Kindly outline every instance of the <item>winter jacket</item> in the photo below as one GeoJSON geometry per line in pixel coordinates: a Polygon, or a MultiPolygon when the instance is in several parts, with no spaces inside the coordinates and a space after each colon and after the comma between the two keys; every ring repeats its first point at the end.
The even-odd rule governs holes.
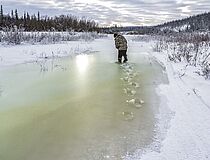
{"type": "Polygon", "coordinates": [[[115,45],[118,50],[127,50],[128,46],[127,48],[127,41],[124,36],[120,35],[117,35],[115,38],[115,45]]]}

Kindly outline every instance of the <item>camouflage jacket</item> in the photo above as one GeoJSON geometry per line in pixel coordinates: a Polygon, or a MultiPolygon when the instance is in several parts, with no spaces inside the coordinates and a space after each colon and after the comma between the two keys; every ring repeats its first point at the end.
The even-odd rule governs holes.
{"type": "Polygon", "coordinates": [[[118,50],[127,50],[128,46],[127,48],[127,41],[124,36],[120,35],[117,35],[115,38],[115,45],[118,50]]]}

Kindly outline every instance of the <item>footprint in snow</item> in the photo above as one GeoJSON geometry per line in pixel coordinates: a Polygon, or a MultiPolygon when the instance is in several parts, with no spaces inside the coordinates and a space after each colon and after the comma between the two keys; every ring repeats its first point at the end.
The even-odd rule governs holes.
{"type": "Polygon", "coordinates": [[[125,91],[123,92],[129,95],[133,95],[132,96],[136,94],[136,91],[129,88],[124,88],[123,90],[125,91]]]}
{"type": "Polygon", "coordinates": [[[139,83],[134,82],[130,82],[129,85],[136,87],[134,88],[139,88],[140,87],[139,83]]]}
{"type": "Polygon", "coordinates": [[[127,102],[127,103],[135,105],[136,108],[141,108],[142,106],[145,102],[143,100],[136,98],[133,99],[125,101],[127,102]]]}
{"type": "Polygon", "coordinates": [[[129,77],[122,77],[124,78],[119,78],[122,80],[126,82],[129,82],[133,79],[129,77]]]}
{"type": "Polygon", "coordinates": [[[134,115],[133,112],[125,111],[123,112],[122,113],[122,114],[124,118],[126,121],[133,120],[134,119],[134,115]]]}
{"type": "Polygon", "coordinates": [[[122,64],[121,67],[123,70],[133,70],[133,67],[131,66],[122,64]]]}
{"type": "Polygon", "coordinates": [[[126,72],[127,76],[132,77],[133,77],[133,78],[137,76],[137,73],[131,73],[133,72],[129,73],[131,72],[127,73],[126,72]]]}

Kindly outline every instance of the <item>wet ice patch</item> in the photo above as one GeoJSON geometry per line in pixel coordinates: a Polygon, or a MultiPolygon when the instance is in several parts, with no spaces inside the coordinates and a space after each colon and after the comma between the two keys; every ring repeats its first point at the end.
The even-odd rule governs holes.
{"type": "Polygon", "coordinates": [[[123,69],[124,72],[128,74],[133,72],[133,69],[123,69]]]}
{"type": "Polygon", "coordinates": [[[144,101],[138,98],[134,98],[134,96],[135,96],[137,92],[136,89],[140,87],[140,84],[136,82],[137,80],[138,72],[135,71],[134,67],[130,64],[126,63],[121,65],[121,69],[122,69],[124,73],[124,77],[120,79],[126,82],[128,83],[125,83],[126,88],[123,89],[124,93],[128,95],[129,96],[133,96],[133,99],[127,100],[126,101],[127,103],[132,105],[137,108],[141,108],[144,103],[144,101]]]}
{"type": "Polygon", "coordinates": [[[125,94],[131,95],[135,95],[136,93],[136,91],[129,88],[125,88],[123,89],[125,94]]]}
{"type": "Polygon", "coordinates": [[[120,66],[122,68],[120,69],[124,69],[122,70],[128,73],[132,72],[133,70],[133,66],[131,64],[125,63],[120,66]]]}
{"type": "Polygon", "coordinates": [[[121,67],[123,70],[128,71],[133,71],[133,67],[129,66],[131,67],[121,67]]]}
{"type": "Polygon", "coordinates": [[[127,68],[131,68],[133,66],[129,63],[124,63],[120,65],[122,66],[120,67],[127,68]]]}
{"type": "Polygon", "coordinates": [[[138,74],[138,73],[131,71],[133,72],[126,72],[126,75],[130,77],[134,77],[133,78],[137,76],[138,74]]]}
{"type": "Polygon", "coordinates": [[[123,118],[127,121],[132,120],[134,119],[134,115],[133,112],[127,111],[123,111],[122,114],[123,118]]]}
{"type": "Polygon", "coordinates": [[[135,105],[136,108],[141,108],[142,106],[145,102],[143,100],[136,98],[133,99],[125,101],[127,102],[127,103],[135,105]]]}
{"type": "Polygon", "coordinates": [[[126,82],[131,82],[132,78],[130,77],[126,77],[128,76],[122,78],[120,79],[126,82]]]}
{"type": "Polygon", "coordinates": [[[129,85],[136,87],[134,88],[139,88],[140,87],[139,83],[134,82],[130,82],[129,85]]]}

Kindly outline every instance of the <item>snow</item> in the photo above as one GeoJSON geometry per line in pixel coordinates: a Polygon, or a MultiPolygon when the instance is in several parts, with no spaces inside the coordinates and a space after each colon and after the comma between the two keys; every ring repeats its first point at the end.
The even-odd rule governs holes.
{"type": "MultiPolygon", "coordinates": [[[[168,77],[169,84],[161,84],[157,89],[157,93],[160,97],[161,100],[159,110],[157,126],[157,134],[154,140],[154,143],[143,151],[141,150],[137,150],[134,155],[124,157],[125,159],[140,160],[138,159],[147,160],[200,160],[205,160],[210,159],[210,97],[209,99],[210,91],[210,81],[195,73],[196,68],[190,67],[185,68],[185,64],[181,63],[174,63],[168,60],[166,54],[157,53],[152,51],[151,43],[147,42],[133,42],[129,41],[132,50],[136,50],[136,54],[146,54],[152,58],[154,58],[166,69],[165,71],[168,77]]],[[[0,68],[13,65],[30,62],[34,62],[45,59],[59,57],[71,56],[78,54],[89,53],[95,51],[95,42],[79,42],[73,41],[61,44],[33,45],[5,46],[0,46],[0,68]]],[[[101,40],[96,40],[105,43],[106,39],[101,40]]],[[[104,44],[104,49],[107,47],[104,44]]]]}
{"type": "Polygon", "coordinates": [[[164,31],[165,30],[169,30],[177,32],[184,31],[188,28],[190,28],[190,25],[186,24],[182,25],[181,25],[177,27],[170,27],[166,26],[168,27],[163,27],[159,30],[164,31]]]}
{"type": "MultiPolygon", "coordinates": [[[[160,150],[154,151],[154,149],[147,149],[141,159],[144,160],[185,160],[183,159],[192,160],[203,160],[210,159],[210,101],[209,97],[210,93],[210,81],[203,78],[195,73],[196,67],[190,67],[186,68],[184,75],[180,74],[182,72],[185,65],[181,63],[175,63],[168,61],[167,56],[160,53],[156,53],[151,51],[150,55],[154,57],[166,68],[166,72],[168,76],[169,84],[162,84],[157,88],[157,92],[161,97],[162,102],[160,106],[160,112],[158,116],[159,122],[158,126],[159,134],[159,141],[162,137],[161,147],[160,150]],[[170,111],[166,111],[166,103],[170,111]]],[[[131,159],[140,159],[135,156],[131,159]]],[[[135,154],[138,155],[138,152],[135,154]]]]}
{"type": "Polygon", "coordinates": [[[69,42],[58,44],[35,45],[28,45],[8,46],[0,46],[0,67],[7,66],[9,66],[24,63],[35,62],[40,61],[44,59],[57,58],[69,56],[71,56],[84,53],[89,53],[93,51],[92,46],[91,47],[92,42],[78,41],[73,41],[69,42]]]}

